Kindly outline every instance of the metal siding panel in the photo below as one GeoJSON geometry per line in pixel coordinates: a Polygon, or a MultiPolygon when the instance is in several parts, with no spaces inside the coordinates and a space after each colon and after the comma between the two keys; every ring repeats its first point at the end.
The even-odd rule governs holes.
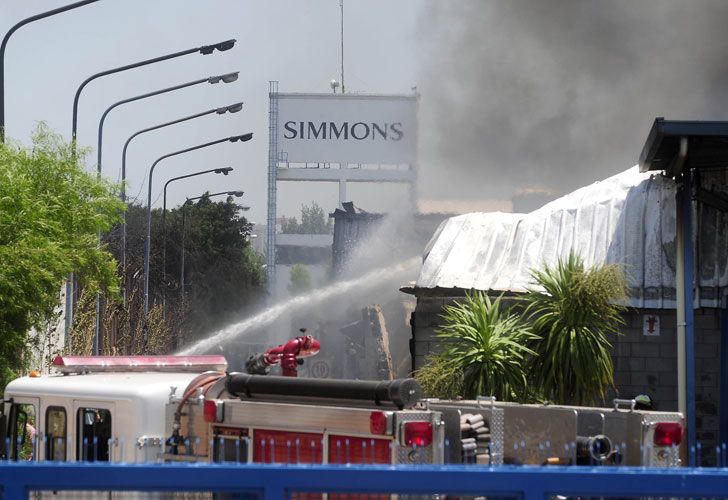
{"type": "MultiPolygon", "coordinates": [[[[553,265],[572,248],[582,255],[587,265],[620,264],[626,271],[631,294],[628,305],[635,307],[675,308],[675,185],[673,180],[657,175],[641,174],[634,168],[566,195],[529,214],[473,213],[451,218],[443,224],[441,231],[434,237],[417,281],[418,289],[453,288],[521,292],[529,286],[531,269],[545,264],[553,265]]],[[[707,291],[700,304],[716,307],[728,284],[728,214],[710,215],[703,221],[700,284],[707,291]]],[[[724,175],[712,183],[719,185],[724,175]]]]}

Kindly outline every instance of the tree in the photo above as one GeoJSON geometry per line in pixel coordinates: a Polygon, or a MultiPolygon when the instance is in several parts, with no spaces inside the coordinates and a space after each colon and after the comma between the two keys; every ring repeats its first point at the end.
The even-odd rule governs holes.
{"type": "Polygon", "coordinates": [[[501,400],[525,399],[528,392],[526,364],[528,356],[535,353],[525,345],[537,338],[510,309],[502,309],[502,296],[492,300],[483,292],[475,291],[465,296],[463,301],[444,308],[443,325],[436,333],[445,345],[441,354],[430,358],[424,369],[415,376],[423,383],[426,393],[431,396],[452,397],[455,390],[462,389],[462,397],[471,398],[481,395],[491,395],[501,400]],[[446,393],[440,394],[430,393],[427,389],[446,393]],[[459,388],[458,377],[462,377],[462,384],[459,388]]]}
{"type": "Polygon", "coordinates": [[[626,297],[626,280],[620,268],[614,265],[599,266],[587,269],[579,256],[572,253],[565,259],[558,261],[555,267],[545,266],[543,270],[533,270],[531,276],[538,287],[530,289],[524,299],[527,305],[526,314],[540,340],[531,342],[528,346],[539,355],[532,359],[530,372],[532,380],[538,383],[546,397],[557,403],[570,404],[592,404],[598,397],[604,399],[608,387],[613,386],[613,369],[611,355],[611,345],[607,339],[607,334],[619,334],[618,328],[623,322],[621,314],[625,308],[618,303],[626,297]]]}
{"type": "Polygon", "coordinates": [[[295,217],[289,218],[283,218],[281,231],[285,234],[329,234],[333,232],[333,226],[332,222],[327,216],[324,210],[314,201],[309,205],[302,205],[301,210],[301,222],[299,224],[295,217]]]}
{"type": "Polygon", "coordinates": [[[294,264],[291,269],[290,282],[288,286],[289,292],[294,295],[298,295],[311,289],[312,287],[311,275],[305,266],[301,264],[294,264]]]}
{"type": "MultiPolygon", "coordinates": [[[[127,267],[124,280],[128,288],[126,309],[117,304],[106,309],[106,336],[104,344],[106,352],[132,353],[162,353],[169,352],[231,321],[238,320],[244,310],[253,308],[265,294],[264,257],[254,251],[249,241],[252,226],[240,213],[239,207],[230,196],[224,201],[215,201],[205,197],[195,202],[167,210],[164,232],[161,225],[162,209],[152,209],[149,292],[150,314],[146,317],[139,312],[143,307],[143,260],[146,231],[146,207],[130,203],[127,213],[127,267]],[[181,284],[183,231],[184,235],[184,297],[181,284]],[[163,255],[166,241],[166,259],[163,255]],[[164,309],[160,313],[155,308],[164,309]]],[[[121,233],[118,227],[105,236],[114,255],[120,255],[121,233]]]]}
{"type": "Polygon", "coordinates": [[[282,216],[281,232],[284,234],[300,234],[300,225],[295,217],[287,218],[282,216]]]}
{"type": "Polygon", "coordinates": [[[97,234],[109,229],[119,220],[123,205],[119,200],[114,186],[85,172],[79,155],[41,124],[34,133],[32,149],[25,149],[17,145],[0,144],[0,377],[2,385],[26,366],[29,347],[28,331],[32,328],[42,328],[51,317],[59,301],[59,292],[67,274],[75,271],[82,286],[91,293],[104,292],[113,295],[118,292],[118,280],[115,275],[116,265],[112,256],[104,247],[98,245],[97,234]]]}
{"type": "Polygon", "coordinates": [[[327,216],[325,212],[316,202],[312,202],[311,205],[303,205],[301,209],[301,219],[300,230],[301,234],[330,234],[333,230],[333,226],[331,221],[327,216]]]}

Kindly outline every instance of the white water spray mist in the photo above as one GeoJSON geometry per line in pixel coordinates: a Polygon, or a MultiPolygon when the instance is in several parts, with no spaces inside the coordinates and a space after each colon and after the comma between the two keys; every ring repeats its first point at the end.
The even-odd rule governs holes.
{"type": "Polygon", "coordinates": [[[227,343],[242,336],[250,331],[269,324],[285,313],[292,313],[307,307],[315,305],[338,295],[356,290],[359,291],[377,287],[381,282],[405,275],[413,270],[422,261],[418,256],[389,267],[375,270],[354,279],[338,282],[293,298],[265,310],[252,317],[212,333],[205,338],[180,351],[181,355],[201,353],[208,351],[218,345],[227,343]]]}

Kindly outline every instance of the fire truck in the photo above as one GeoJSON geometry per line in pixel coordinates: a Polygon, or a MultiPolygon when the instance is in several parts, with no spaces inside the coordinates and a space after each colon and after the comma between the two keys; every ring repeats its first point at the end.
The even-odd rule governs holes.
{"type": "Polygon", "coordinates": [[[576,464],[677,466],[684,462],[683,419],[680,413],[637,410],[634,401],[616,401],[612,409],[506,403],[483,397],[472,401],[448,401],[425,398],[415,379],[376,381],[300,378],[292,376],[302,357],[316,353],[320,345],[309,337],[298,337],[294,346],[285,346],[250,361],[253,373],[229,373],[224,356],[59,356],[53,362],[57,374],[43,375],[36,373],[14,380],[6,387],[0,417],[0,455],[11,460],[160,462],[335,463],[383,464],[454,463],[480,465],[519,464],[576,464]],[[282,364],[287,376],[261,375],[273,364],[282,364]]]}

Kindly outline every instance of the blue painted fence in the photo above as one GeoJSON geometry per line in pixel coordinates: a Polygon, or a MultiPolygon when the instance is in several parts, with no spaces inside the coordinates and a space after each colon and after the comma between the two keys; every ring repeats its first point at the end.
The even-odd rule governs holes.
{"type": "Polygon", "coordinates": [[[406,466],[217,464],[140,464],[2,462],[0,466],[0,482],[6,499],[26,498],[30,490],[190,491],[258,493],[264,499],[287,499],[290,492],[395,493],[408,494],[489,495],[504,497],[517,497],[526,500],[541,500],[553,495],[603,497],[728,497],[728,469],[686,468],[664,469],[621,467],[540,467],[518,466],[485,467],[461,466],[406,466]]]}

